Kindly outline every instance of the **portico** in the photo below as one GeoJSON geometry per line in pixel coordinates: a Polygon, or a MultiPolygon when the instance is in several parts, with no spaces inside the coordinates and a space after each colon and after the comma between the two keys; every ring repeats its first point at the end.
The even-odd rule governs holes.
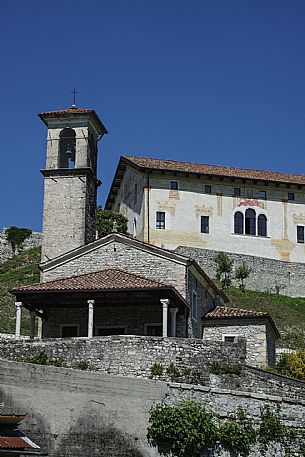
{"type": "Polygon", "coordinates": [[[42,338],[77,337],[89,337],[118,334],[127,334],[170,337],[187,337],[186,317],[188,313],[189,305],[174,287],[116,269],[109,269],[101,271],[19,288],[12,291],[16,297],[16,339],[20,338],[21,311],[23,306],[30,310],[31,322],[30,338],[34,339],[35,316],[39,316],[42,320],[42,338]]]}

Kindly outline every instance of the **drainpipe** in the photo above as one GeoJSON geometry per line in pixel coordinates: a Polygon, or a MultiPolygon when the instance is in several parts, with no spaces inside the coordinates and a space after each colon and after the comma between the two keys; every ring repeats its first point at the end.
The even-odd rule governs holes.
{"type": "Polygon", "coordinates": [[[149,170],[147,178],[147,243],[150,243],[150,178],[151,170],[149,170]]]}

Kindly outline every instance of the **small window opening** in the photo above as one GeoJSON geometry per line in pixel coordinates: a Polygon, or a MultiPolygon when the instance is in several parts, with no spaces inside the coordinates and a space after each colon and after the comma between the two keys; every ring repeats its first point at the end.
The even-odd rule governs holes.
{"type": "Polygon", "coordinates": [[[237,234],[243,234],[243,214],[240,212],[236,212],[234,216],[234,233],[237,234]]]}
{"type": "Polygon", "coordinates": [[[241,196],[241,189],[239,187],[235,187],[234,190],[234,196],[238,197],[241,196]]]}
{"type": "Polygon", "coordinates": [[[295,193],[293,192],[288,192],[288,201],[294,201],[295,199],[295,193]]]}
{"type": "Polygon", "coordinates": [[[297,243],[301,243],[304,244],[304,226],[297,226],[297,243]]]}
{"type": "Polygon", "coordinates": [[[192,310],[192,319],[195,321],[197,321],[197,295],[195,291],[193,289],[192,296],[192,307],[191,312],[192,310]]]}
{"type": "Polygon", "coordinates": [[[252,209],[247,209],[245,215],[245,234],[252,235],[256,235],[256,214],[254,210],[252,209]]]}
{"type": "Polygon", "coordinates": [[[76,138],[76,134],[74,130],[70,128],[65,128],[60,133],[59,148],[59,168],[75,168],[75,160],[76,138]]]}
{"type": "Polygon", "coordinates": [[[205,185],[204,190],[204,191],[206,194],[210,194],[212,193],[212,189],[211,185],[205,185]]]}
{"type": "Polygon", "coordinates": [[[233,343],[235,342],[235,338],[237,337],[233,336],[225,335],[224,338],[224,342],[227,343],[233,343]]]}
{"type": "Polygon", "coordinates": [[[165,212],[156,212],[156,229],[165,229],[165,212]]]}
{"type": "Polygon", "coordinates": [[[246,188],[245,193],[246,197],[249,198],[253,198],[254,192],[253,193],[253,188],[246,188]]]}
{"type": "Polygon", "coordinates": [[[265,215],[261,214],[258,217],[258,235],[261,236],[266,237],[267,235],[267,219],[265,215]]]}
{"type": "Polygon", "coordinates": [[[263,190],[259,191],[259,198],[265,200],[266,200],[267,196],[266,191],[261,191],[263,190]]]}
{"type": "Polygon", "coordinates": [[[173,190],[179,190],[179,182],[177,181],[170,181],[170,189],[173,190]]]}
{"type": "Polygon", "coordinates": [[[201,216],[201,233],[209,233],[209,216],[201,216]]]}

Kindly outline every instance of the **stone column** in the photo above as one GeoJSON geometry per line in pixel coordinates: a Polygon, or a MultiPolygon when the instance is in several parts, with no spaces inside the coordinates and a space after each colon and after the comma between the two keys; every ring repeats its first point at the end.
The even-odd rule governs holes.
{"type": "Polygon", "coordinates": [[[21,318],[22,302],[15,302],[16,308],[16,324],[15,335],[15,339],[19,340],[20,338],[21,322],[21,318]]]}
{"type": "Polygon", "coordinates": [[[88,306],[88,338],[92,338],[93,336],[93,323],[94,307],[95,301],[93,300],[87,300],[88,306]]]}
{"type": "MultiPolygon", "coordinates": [[[[37,338],[41,339],[42,337],[42,330],[43,322],[41,317],[39,315],[38,320],[38,325],[37,334],[37,338]]],[[[41,314],[44,311],[40,310],[39,310],[41,314]]]]}
{"type": "Polygon", "coordinates": [[[168,315],[168,311],[169,303],[170,303],[169,299],[160,299],[160,301],[162,305],[163,312],[162,319],[162,335],[163,337],[167,337],[167,331],[168,315]]]}
{"type": "Polygon", "coordinates": [[[35,336],[35,321],[36,315],[35,311],[30,311],[30,339],[33,340],[35,336]]]}
{"type": "Polygon", "coordinates": [[[176,317],[178,310],[178,308],[170,308],[171,318],[171,337],[176,337],[176,317]]]}

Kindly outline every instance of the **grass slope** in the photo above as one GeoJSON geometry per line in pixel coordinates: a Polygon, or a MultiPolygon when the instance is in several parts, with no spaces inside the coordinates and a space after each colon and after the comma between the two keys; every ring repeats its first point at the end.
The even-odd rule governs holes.
{"type": "MultiPolygon", "coordinates": [[[[278,345],[282,347],[301,348],[305,348],[305,298],[291,298],[286,296],[246,290],[244,293],[237,288],[231,287],[225,291],[231,301],[229,306],[266,312],[269,312],[273,318],[282,336],[278,345]]],[[[36,247],[25,251],[19,254],[14,258],[0,264],[0,333],[14,333],[15,327],[15,314],[14,297],[7,291],[15,286],[32,284],[39,281],[39,272],[38,265],[40,261],[40,248],[36,247]]],[[[23,309],[22,318],[22,334],[29,334],[29,316],[27,311],[23,309]]]]}
{"type": "MultiPolygon", "coordinates": [[[[36,247],[24,251],[14,257],[14,258],[0,264],[0,333],[14,333],[15,329],[15,312],[14,297],[8,291],[13,288],[22,285],[26,285],[38,282],[40,276],[38,266],[40,259],[41,252],[40,247],[36,247]]],[[[29,334],[29,314],[25,308],[22,312],[22,325],[21,329],[23,334],[29,334]]]]}
{"type": "Polygon", "coordinates": [[[286,296],[247,290],[244,292],[237,288],[231,287],[225,291],[231,301],[230,306],[239,308],[266,312],[270,313],[280,332],[282,337],[278,342],[278,347],[300,348],[305,349],[305,298],[293,298],[286,296]]]}

